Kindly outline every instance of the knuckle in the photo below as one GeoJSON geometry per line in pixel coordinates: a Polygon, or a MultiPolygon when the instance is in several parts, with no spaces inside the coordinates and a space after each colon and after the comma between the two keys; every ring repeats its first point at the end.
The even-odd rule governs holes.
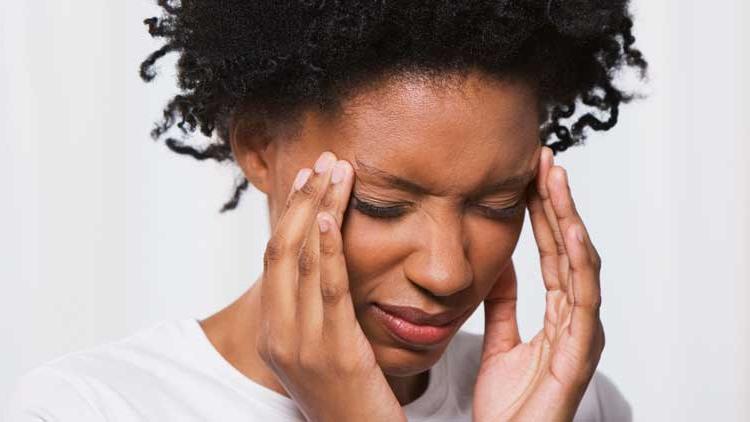
{"type": "Polygon", "coordinates": [[[330,239],[326,240],[321,239],[320,250],[321,255],[329,258],[338,255],[340,251],[340,248],[337,242],[331,241],[330,239]]]}
{"type": "Polygon", "coordinates": [[[355,374],[359,371],[360,364],[356,358],[352,356],[348,357],[345,356],[338,360],[334,369],[336,373],[340,376],[344,378],[349,378],[355,374]]]}
{"type": "Polygon", "coordinates": [[[601,270],[602,264],[602,260],[600,256],[597,252],[594,252],[593,261],[594,266],[597,270],[597,271],[601,270]]]}
{"type": "Polygon", "coordinates": [[[573,306],[593,312],[598,315],[601,307],[601,297],[598,293],[596,296],[590,298],[588,297],[579,299],[574,297],[573,302],[573,306]]]}
{"type": "Polygon", "coordinates": [[[556,253],[558,257],[567,256],[567,251],[563,242],[564,241],[556,241],[556,253]]]}
{"type": "Polygon", "coordinates": [[[286,245],[286,240],[281,236],[275,234],[267,243],[266,248],[264,254],[264,263],[266,267],[271,264],[281,259],[285,255],[288,248],[286,245]]]}
{"type": "Polygon", "coordinates": [[[541,259],[547,259],[551,257],[557,257],[557,253],[555,251],[553,254],[552,250],[544,247],[539,247],[538,249],[539,255],[541,259]]]}
{"type": "Polygon", "coordinates": [[[281,342],[275,341],[271,341],[266,346],[268,361],[274,366],[280,368],[288,368],[293,364],[295,357],[292,349],[281,342]]]}
{"type": "Polygon", "coordinates": [[[315,183],[311,183],[313,179],[314,175],[311,179],[297,191],[304,198],[308,198],[313,197],[317,190],[315,183]]]}
{"type": "Polygon", "coordinates": [[[597,311],[600,310],[602,302],[601,294],[596,294],[592,301],[591,306],[592,309],[597,311]]]}
{"type": "Polygon", "coordinates": [[[316,270],[318,261],[319,259],[317,253],[311,250],[307,247],[304,247],[298,259],[298,264],[299,272],[301,276],[306,276],[312,274],[316,270]]]}
{"type": "Polygon", "coordinates": [[[591,263],[598,269],[600,269],[601,268],[602,260],[600,255],[598,251],[593,244],[589,243],[590,249],[589,247],[590,252],[589,254],[591,263]]]}
{"type": "Polygon", "coordinates": [[[321,279],[321,291],[322,299],[324,303],[333,304],[337,303],[347,295],[349,294],[349,289],[347,284],[343,283],[338,283],[326,282],[321,279]]]}
{"type": "Polygon", "coordinates": [[[316,373],[320,371],[321,364],[321,360],[318,355],[313,348],[305,348],[300,351],[298,357],[298,363],[299,368],[303,371],[312,373],[316,373]]]}
{"type": "Polygon", "coordinates": [[[562,256],[567,255],[567,251],[562,241],[556,241],[556,251],[558,256],[562,256]]]}
{"type": "Polygon", "coordinates": [[[320,207],[324,209],[333,209],[336,203],[336,200],[330,190],[323,196],[321,200],[320,207]]]}
{"type": "Polygon", "coordinates": [[[288,210],[289,209],[293,206],[295,199],[297,196],[296,192],[291,195],[288,196],[285,202],[284,210],[288,210]]]}

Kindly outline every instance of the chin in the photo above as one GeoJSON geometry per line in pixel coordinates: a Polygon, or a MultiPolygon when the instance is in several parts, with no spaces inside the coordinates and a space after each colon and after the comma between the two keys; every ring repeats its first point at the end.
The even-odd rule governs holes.
{"type": "Polygon", "coordinates": [[[430,350],[415,350],[404,348],[398,345],[378,343],[371,340],[371,344],[378,364],[386,375],[399,377],[412,376],[423,372],[431,368],[439,359],[445,351],[445,347],[429,349],[430,350]]]}
{"type": "Polygon", "coordinates": [[[386,375],[395,376],[409,376],[421,373],[432,367],[442,356],[455,333],[438,344],[426,346],[411,345],[398,340],[390,333],[374,318],[366,318],[360,321],[362,328],[372,347],[377,363],[386,375]]]}

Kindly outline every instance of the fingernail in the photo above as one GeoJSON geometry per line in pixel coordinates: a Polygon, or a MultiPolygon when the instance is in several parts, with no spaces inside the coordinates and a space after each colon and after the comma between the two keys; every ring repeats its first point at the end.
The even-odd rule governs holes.
{"type": "Polygon", "coordinates": [[[340,182],[345,178],[347,170],[346,168],[347,164],[341,160],[336,163],[336,164],[333,170],[331,181],[332,185],[340,182]]]}
{"type": "Polygon", "coordinates": [[[328,231],[330,227],[330,225],[328,221],[322,214],[318,214],[317,216],[317,220],[319,227],[321,233],[324,233],[328,231]]]}
{"type": "Polygon", "coordinates": [[[315,173],[322,173],[330,169],[334,165],[335,160],[332,154],[325,152],[318,158],[314,166],[315,173]]]}
{"type": "Polygon", "coordinates": [[[578,227],[575,229],[576,239],[577,239],[579,243],[583,243],[583,232],[582,228],[578,227]]]}
{"type": "Polygon", "coordinates": [[[308,168],[302,168],[298,173],[293,183],[294,190],[297,191],[303,187],[310,176],[312,172],[312,170],[308,168]]]}

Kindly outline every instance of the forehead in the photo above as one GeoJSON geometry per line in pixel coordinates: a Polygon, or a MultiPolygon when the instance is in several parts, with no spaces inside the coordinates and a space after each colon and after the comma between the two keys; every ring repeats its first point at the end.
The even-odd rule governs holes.
{"type": "Polygon", "coordinates": [[[539,144],[539,120],[536,96],[529,86],[519,82],[502,82],[470,74],[465,79],[446,85],[415,78],[392,80],[361,92],[345,101],[339,114],[331,119],[320,119],[310,122],[305,134],[322,149],[328,149],[352,163],[359,179],[365,182],[376,182],[376,176],[358,168],[357,162],[363,162],[375,167],[430,187],[438,194],[462,193],[474,189],[483,182],[525,173],[534,168],[536,154],[539,144]]]}

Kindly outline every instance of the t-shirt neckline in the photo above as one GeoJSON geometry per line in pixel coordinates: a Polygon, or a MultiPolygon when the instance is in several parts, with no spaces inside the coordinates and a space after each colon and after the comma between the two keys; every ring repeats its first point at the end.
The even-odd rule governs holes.
{"type": "MultiPolygon", "coordinates": [[[[209,364],[219,377],[228,381],[232,387],[244,396],[250,397],[256,400],[261,396],[267,405],[290,417],[303,417],[294,400],[271,389],[247,377],[225,359],[212,344],[203,330],[197,318],[187,318],[180,323],[192,341],[196,343],[200,356],[200,364],[209,364]]],[[[430,370],[427,389],[417,399],[401,407],[408,417],[428,417],[436,413],[444,402],[449,392],[449,382],[447,382],[448,362],[446,350],[440,358],[430,370]]]]}

